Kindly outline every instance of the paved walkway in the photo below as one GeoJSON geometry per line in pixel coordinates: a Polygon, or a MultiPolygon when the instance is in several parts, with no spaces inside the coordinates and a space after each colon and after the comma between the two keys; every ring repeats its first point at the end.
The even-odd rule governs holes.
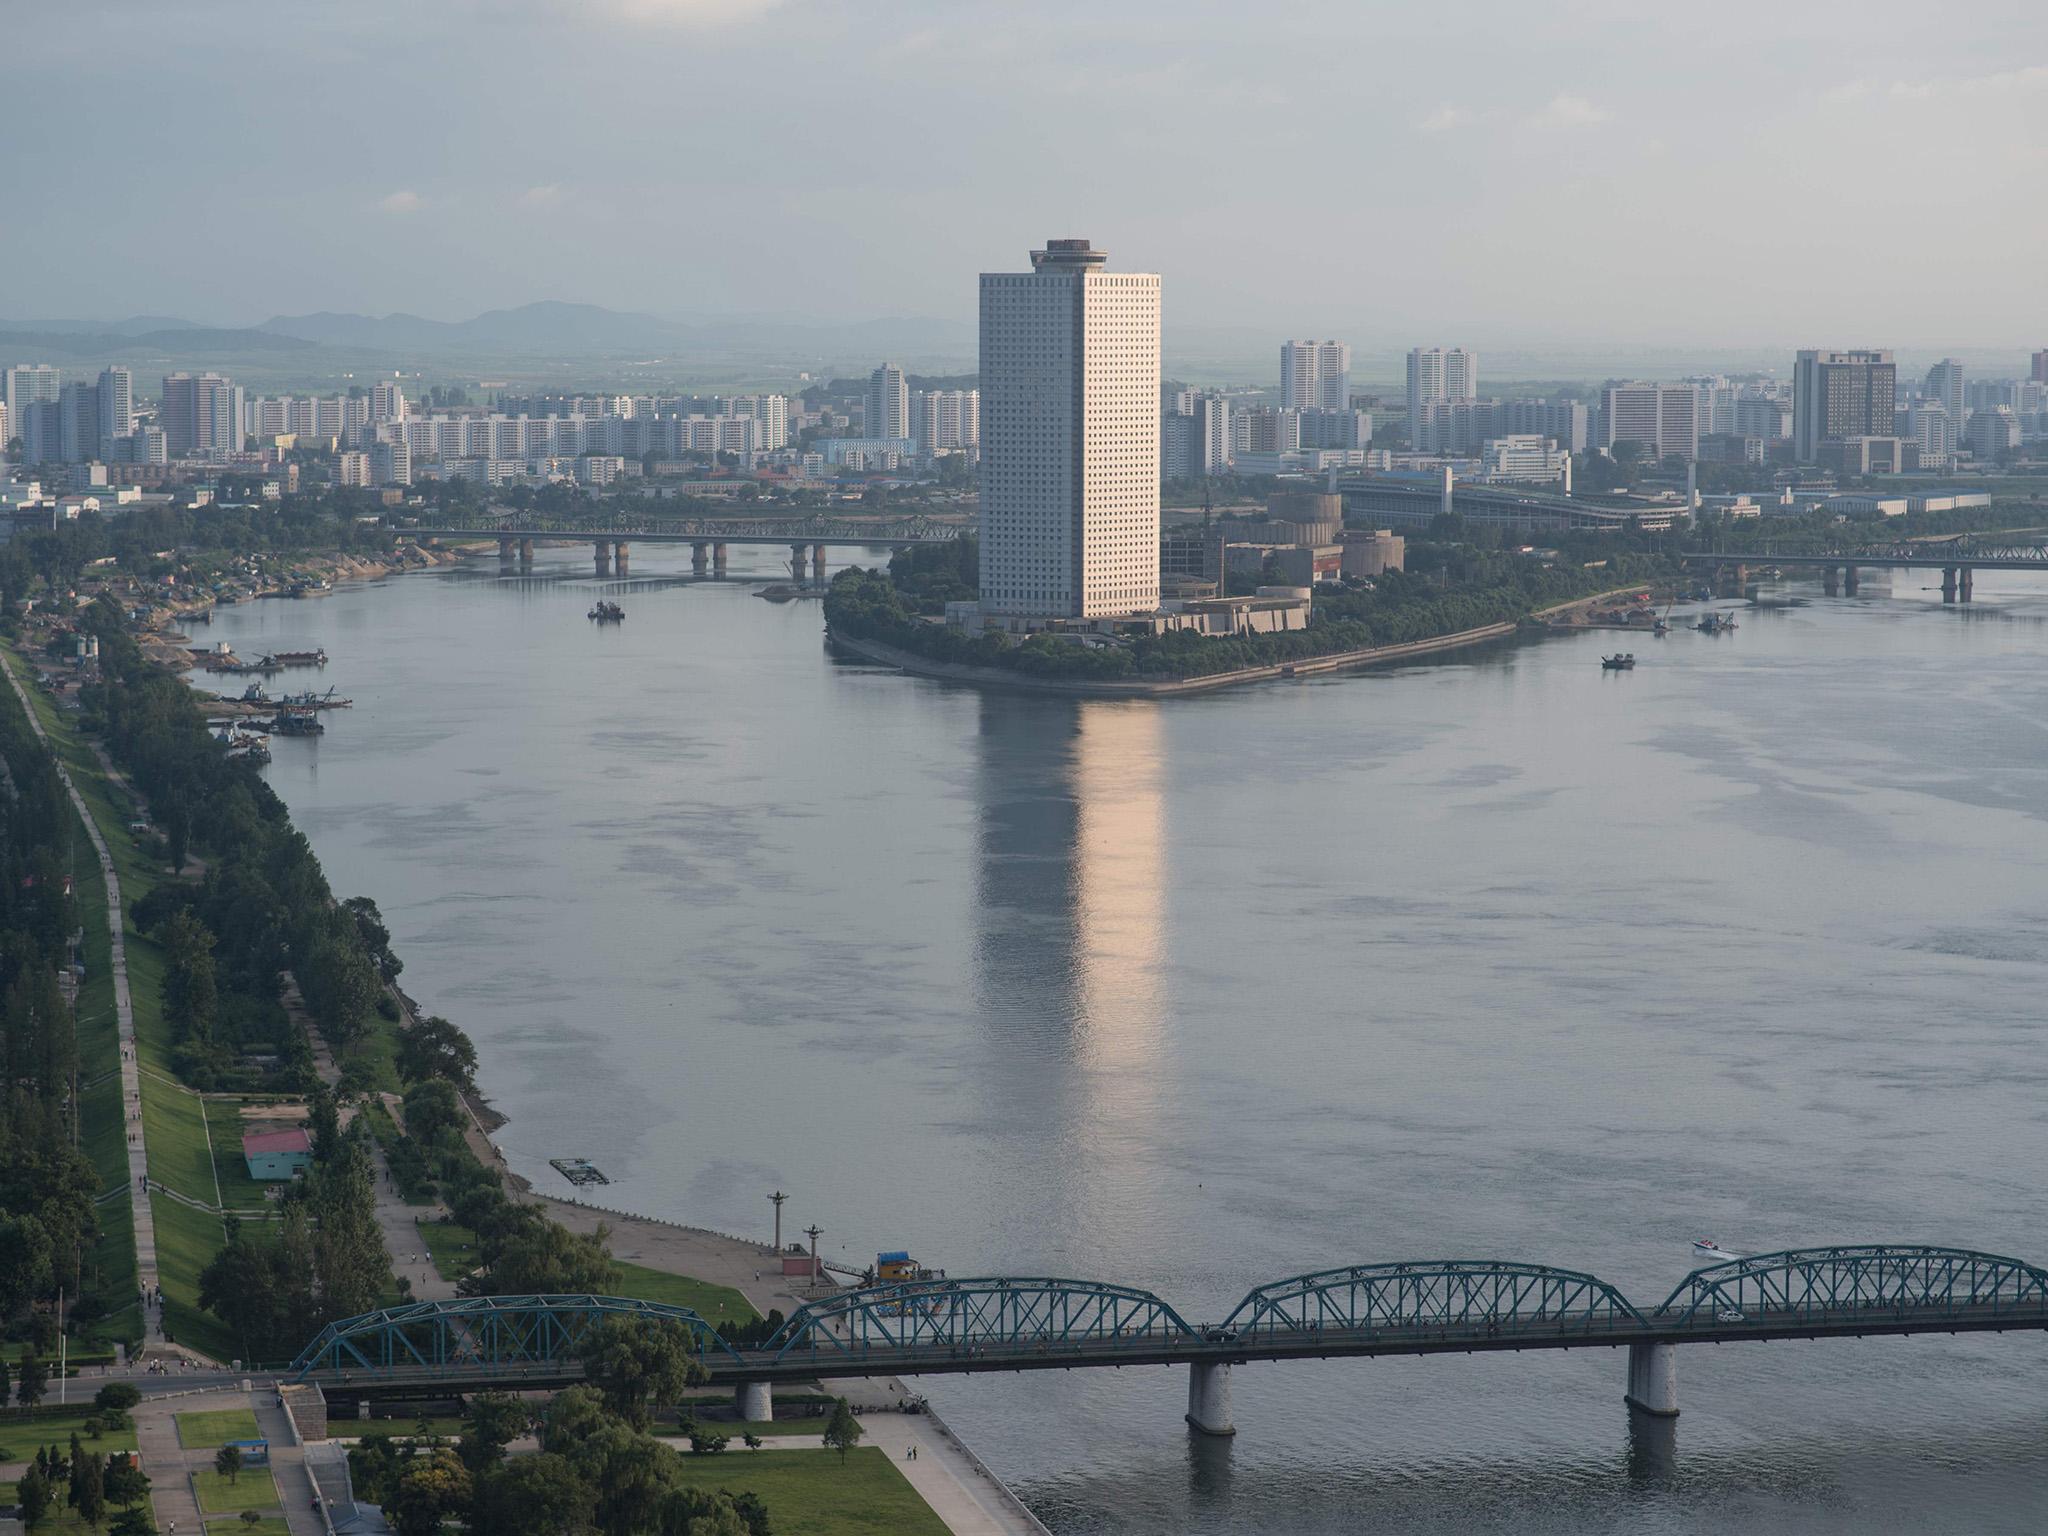
{"type": "Polygon", "coordinates": [[[270,1444],[271,1469],[292,1536],[322,1536],[325,1526],[314,1506],[314,1482],[301,1445],[296,1441],[286,1413],[272,1392],[258,1391],[250,1394],[260,1433],[270,1444]]]}
{"type": "MultiPolygon", "coordinates": [[[[4,653],[0,651],[0,667],[20,700],[34,734],[50,749],[60,777],[86,829],[102,869],[106,889],[112,977],[118,1029],[122,1100],[127,1129],[128,1188],[133,1220],[139,1284],[144,1295],[154,1294],[159,1279],[152,1210],[147,1192],[147,1155],[141,1108],[141,1083],[136,1051],[133,1016],[125,956],[124,909],[118,877],[106,843],[83,798],[51,746],[29,696],[4,653]]],[[[153,1305],[144,1306],[145,1350],[163,1347],[161,1307],[153,1305]]]]}

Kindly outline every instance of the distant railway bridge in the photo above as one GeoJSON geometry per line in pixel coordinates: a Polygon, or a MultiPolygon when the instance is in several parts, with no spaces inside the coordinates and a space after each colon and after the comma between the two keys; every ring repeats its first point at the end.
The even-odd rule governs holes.
{"type": "Polygon", "coordinates": [[[536,541],[587,542],[593,545],[596,576],[629,575],[632,543],[690,544],[694,574],[726,574],[728,545],[787,545],[792,580],[825,579],[827,547],[839,546],[903,548],[923,544],[950,543],[973,531],[972,525],[925,518],[650,518],[610,517],[598,521],[512,513],[404,527],[398,530],[422,541],[496,539],[501,561],[530,568],[536,541]]]}

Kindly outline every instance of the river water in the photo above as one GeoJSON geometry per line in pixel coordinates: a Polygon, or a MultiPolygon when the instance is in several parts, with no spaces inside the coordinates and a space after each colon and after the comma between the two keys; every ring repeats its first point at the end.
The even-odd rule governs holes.
{"type": "MultiPolygon", "coordinates": [[[[1597,633],[1473,651],[1427,665],[1154,703],[990,695],[828,660],[816,604],[766,604],[745,585],[688,583],[686,557],[641,545],[630,582],[594,581],[585,551],[549,551],[530,578],[481,563],[221,613],[207,635],[242,650],[320,643],[352,708],[318,741],[277,741],[270,775],[342,893],[373,895],[393,929],[409,992],[474,1035],[511,1162],[541,1188],[568,1192],[547,1158],[587,1156],[613,1179],[604,1203],[765,1238],[771,1189],[789,1190],[785,1234],[817,1222],[823,1252],[857,1266],[899,1246],[953,1273],[1071,1274],[1152,1288],[1192,1319],[1217,1320],[1254,1284],[1355,1261],[1500,1256],[1592,1271],[1653,1305],[1689,1270],[1695,1235],[1748,1251],[1840,1241],[1942,1242],[2047,1260],[2048,584],[1985,573],[1970,608],[1945,608],[1915,572],[1835,600],[1793,585],[1726,637],[1635,638],[1636,672],[1603,674],[1597,633]],[[599,590],[625,602],[627,623],[600,630],[584,614],[599,590]]],[[[1183,1373],[1169,1368],[925,1383],[954,1424],[1058,1532],[2039,1530],[2048,1520],[2048,1339],[2019,1335],[1682,1349],[1675,1452],[1632,1450],[1616,1351],[1247,1366],[1234,1372],[1235,1441],[1190,1440],[1183,1373]]]]}

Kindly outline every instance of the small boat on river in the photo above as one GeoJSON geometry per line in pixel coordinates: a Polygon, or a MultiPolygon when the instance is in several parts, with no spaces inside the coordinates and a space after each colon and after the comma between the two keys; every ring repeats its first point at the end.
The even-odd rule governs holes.
{"type": "Polygon", "coordinates": [[[1602,657],[1602,670],[1620,671],[1633,669],[1636,663],[1633,653],[1618,653],[1614,655],[1602,657]]]}
{"type": "Polygon", "coordinates": [[[588,613],[588,618],[601,624],[622,622],[625,615],[621,605],[601,598],[588,613]]]}
{"type": "Polygon", "coordinates": [[[1715,612],[1710,612],[1702,617],[1694,627],[1701,633],[1715,635],[1734,631],[1738,627],[1734,617],[1715,612]]]}

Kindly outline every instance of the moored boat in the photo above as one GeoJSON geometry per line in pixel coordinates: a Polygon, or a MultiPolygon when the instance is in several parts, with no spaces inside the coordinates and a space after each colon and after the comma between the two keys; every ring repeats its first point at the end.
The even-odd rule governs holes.
{"type": "Polygon", "coordinates": [[[1614,655],[1601,657],[1603,670],[1632,670],[1637,661],[1632,653],[1618,653],[1614,655]]]}

